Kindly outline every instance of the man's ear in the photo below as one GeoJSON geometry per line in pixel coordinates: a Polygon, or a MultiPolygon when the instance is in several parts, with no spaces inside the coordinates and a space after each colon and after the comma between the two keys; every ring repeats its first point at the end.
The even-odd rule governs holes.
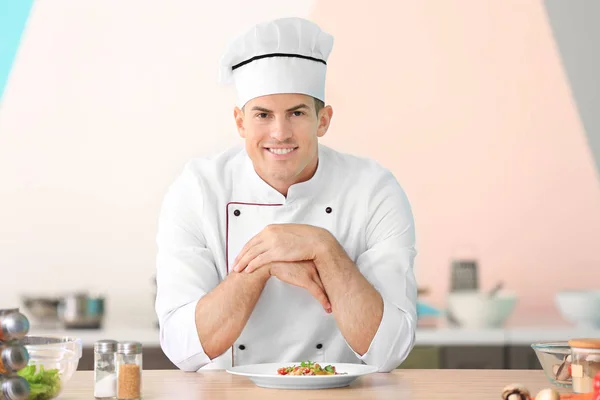
{"type": "Polygon", "coordinates": [[[240,136],[240,137],[245,138],[244,120],[245,114],[244,116],[244,111],[238,107],[235,107],[234,112],[234,117],[237,129],[240,136]]]}
{"type": "Polygon", "coordinates": [[[328,105],[320,110],[318,117],[317,137],[321,137],[325,135],[330,125],[332,116],[333,116],[333,111],[332,107],[328,105]]]}

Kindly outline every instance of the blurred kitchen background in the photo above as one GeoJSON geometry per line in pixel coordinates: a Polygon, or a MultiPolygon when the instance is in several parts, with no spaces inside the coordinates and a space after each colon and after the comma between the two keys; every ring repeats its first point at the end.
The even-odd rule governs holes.
{"type": "Polygon", "coordinates": [[[153,304],[156,221],[164,193],[189,157],[212,154],[239,143],[232,115],[234,92],[216,84],[218,60],[230,38],[259,21],[286,16],[309,17],[336,38],[329,62],[326,94],[335,111],[331,129],[321,142],[337,149],[376,159],[393,172],[409,196],[416,221],[418,252],[415,268],[420,288],[417,347],[403,368],[539,368],[529,345],[536,341],[600,335],[600,43],[600,3],[595,1],[373,1],[352,7],[342,0],[256,1],[229,0],[225,2],[67,1],[0,1],[0,306],[21,308],[32,321],[32,333],[65,333],[83,338],[88,353],[79,368],[91,368],[90,345],[97,339],[138,340],[144,342],[146,368],[170,367],[160,350],[153,304]]]}

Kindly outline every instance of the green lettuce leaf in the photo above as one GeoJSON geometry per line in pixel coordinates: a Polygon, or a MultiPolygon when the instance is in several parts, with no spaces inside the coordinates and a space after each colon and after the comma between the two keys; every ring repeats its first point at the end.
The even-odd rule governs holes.
{"type": "Polygon", "coordinates": [[[45,369],[41,364],[39,367],[35,365],[29,365],[18,372],[19,375],[27,380],[30,386],[30,394],[27,400],[48,400],[56,397],[59,393],[61,389],[61,381],[59,369],[45,369]]]}

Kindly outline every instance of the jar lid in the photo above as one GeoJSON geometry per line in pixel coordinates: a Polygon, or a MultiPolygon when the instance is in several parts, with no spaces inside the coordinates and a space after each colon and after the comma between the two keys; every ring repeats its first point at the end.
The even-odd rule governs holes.
{"type": "Polygon", "coordinates": [[[23,345],[17,344],[13,344],[5,347],[2,351],[2,360],[5,367],[9,366],[8,367],[13,370],[20,370],[27,366],[29,359],[29,355],[27,349],[23,345]]]}
{"type": "Polygon", "coordinates": [[[102,340],[95,342],[94,347],[95,352],[100,353],[113,353],[117,351],[117,346],[118,342],[114,340],[102,340]]]}
{"type": "Polygon", "coordinates": [[[129,342],[120,342],[118,345],[118,352],[124,354],[137,354],[142,353],[142,347],[141,343],[132,341],[127,341],[129,342]]]}
{"type": "Polygon", "coordinates": [[[20,400],[24,400],[28,398],[30,393],[30,386],[27,380],[19,376],[13,376],[6,379],[2,384],[0,388],[7,395],[9,399],[20,400]]]}
{"type": "Polygon", "coordinates": [[[571,339],[568,343],[570,347],[589,349],[600,349],[600,338],[579,338],[577,339],[571,339]]]}
{"type": "Polygon", "coordinates": [[[6,336],[10,339],[21,339],[26,336],[29,331],[30,327],[29,321],[26,316],[17,311],[15,311],[2,316],[2,328],[6,336]]]}

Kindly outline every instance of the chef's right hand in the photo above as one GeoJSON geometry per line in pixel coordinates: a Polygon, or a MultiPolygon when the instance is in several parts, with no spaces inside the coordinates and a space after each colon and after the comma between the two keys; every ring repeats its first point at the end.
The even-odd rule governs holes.
{"type": "Polygon", "coordinates": [[[332,313],[332,308],[327,296],[316,267],[312,261],[301,261],[299,262],[274,262],[269,265],[271,276],[275,276],[282,281],[303,288],[307,290],[320,302],[327,313],[332,313]]]}

